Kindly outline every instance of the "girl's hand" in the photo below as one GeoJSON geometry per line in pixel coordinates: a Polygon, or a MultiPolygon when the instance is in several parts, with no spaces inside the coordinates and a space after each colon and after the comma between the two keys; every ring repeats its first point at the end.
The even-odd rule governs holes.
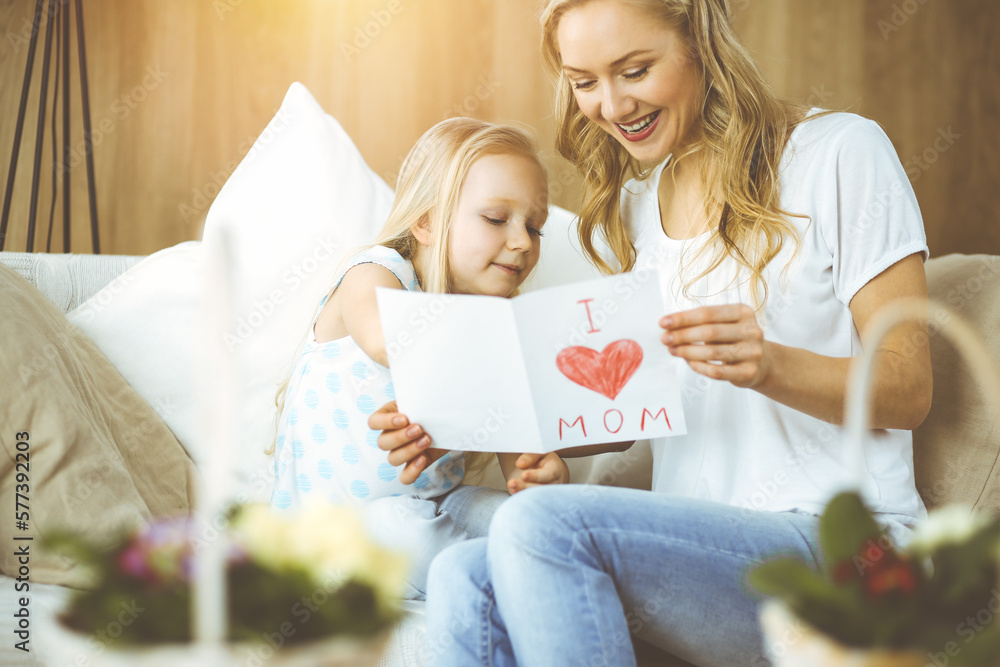
{"type": "Polygon", "coordinates": [[[392,466],[406,464],[400,475],[400,481],[406,484],[412,484],[423,470],[436,460],[445,454],[447,450],[429,448],[432,441],[419,425],[410,423],[406,416],[398,412],[396,402],[390,401],[369,416],[368,425],[373,430],[382,431],[377,440],[378,447],[389,452],[387,459],[392,466]]]}
{"type": "Polygon", "coordinates": [[[524,453],[520,456],[515,463],[517,470],[507,482],[508,491],[512,494],[534,486],[538,486],[550,484],[565,484],[570,482],[570,476],[568,466],[554,451],[547,454],[524,453]]]}
{"type": "Polygon", "coordinates": [[[659,324],[664,330],[661,340],[673,355],[684,359],[694,371],[713,379],[729,381],[737,387],[753,388],[763,383],[769,371],[768,344],[751,308],[744,304],[728,304],[717,306],[709,306],[672,314],[662,318],[659,324]]]}

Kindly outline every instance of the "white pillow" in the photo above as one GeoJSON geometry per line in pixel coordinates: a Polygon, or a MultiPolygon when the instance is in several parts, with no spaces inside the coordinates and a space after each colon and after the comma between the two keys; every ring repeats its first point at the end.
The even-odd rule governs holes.
{"type": "MultiPolygon", "coordinates": [[[[586,259],[580,247],[576,227],[576,215],[558,206],[550,205],[548,217],[543,229],[542,249],[538,264],[522,285],[522,292],[561,285],[601,277],[600,271],[586,259]]],[[[598,248],[604,253],[605,247],[598,242],[598,248]]]]}
{"type": "Polygon", "coordinates": [[[154,253],[132,267],[67,315],[69,321],[93,340],[123,376],[158,413],[195,461],[199,461],[194,444],[198,431],[195,414],[196,334],[199,330],[202,251],[200,242],[190,241],[154,253]]]}
{"type": "MultiPolygon", "coordinates": [[[[244,501],[268,501],[273,481],[273,463],[264,452],[273,438],[276,413],[274,392],[290,371],[291,363],[317,305],[330,286],[340,261],[356,247],[370,243],[383,225],[392,201],[392,190],[368,167],[344,130],[320,106],[301,83],[293,83],[277,113],[210,206],[203,238],[210,244],[224,229],[231,240],[233,253],[234,311],[238,320],[226,339],[236,354],[240,384],[237,390],[238,417],[237,498],[244,501]]],[[[91,337],[119,369],[127,380],[157,409],[196,462],[203,463],[211,443],[204,437],[196,388],[199,375],[202,282],[197,266],[205,260],[200,242],[189,242],[151,255],[69,315],[71,321],[91,337]]]]}

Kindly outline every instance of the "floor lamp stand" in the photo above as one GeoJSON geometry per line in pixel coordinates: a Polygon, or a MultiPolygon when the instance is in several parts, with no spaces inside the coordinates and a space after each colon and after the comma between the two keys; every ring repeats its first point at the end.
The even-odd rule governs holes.
{"type": "Polygon", "coordinates": [[[91,231],[92,253],[100,253],[90,112],[82,7],[82,0],[36,0],[34,19],[20,101],[0,224],[0,251],[4,248],[7,232],[18,158],[26,117],[28,96],[43,11],[47,15],[33,168],[26,251],[33,252],[35,239],[50,71],[53,52],[53,31],[57,27],[55,80],[52,109],[52,199],[46,245],[46,251],[50,251],[58,179],[62,177],[63,231],[63,252],[70,252],[70,90],[69,79],[71,14],[70,1],[75,2],[75,25],[77,36],[79,70],[91,231]],[[62,162],[57,159],[58,137],[56,131],[56,119],[61,82],[62,92],[62,162]]]}

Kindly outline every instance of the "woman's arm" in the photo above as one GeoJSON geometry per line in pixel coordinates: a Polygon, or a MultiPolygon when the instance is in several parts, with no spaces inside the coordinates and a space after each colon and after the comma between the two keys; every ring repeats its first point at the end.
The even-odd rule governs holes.
{"type": "MultiPolygon", "coordinates": [[[[685,359],[693,370],[710,378],[729,381],[738,386],[754,389],[778,402],[822,420],[837,424],[843,423],[846,386],[852,358],[834,358],[766,341],[751,309],[744,305],[735,304],[700,308],[663,317],[660,323],[665,330],[662,339],[674,355],[685,359]]],[[[897,327],[883,340],[875,354],[872,428],[911,429],[918,427],[929,411],[932,393],[932,379],[927,328],[923,322],[908,322],[897,327]]],[[[858,291],[849,306],[856,326],[862,333],[876,311],[892,301],[907,297],[927,297],[926,279],[921,255],[915,254],[901,260],[884,271],[858,291]]]]}

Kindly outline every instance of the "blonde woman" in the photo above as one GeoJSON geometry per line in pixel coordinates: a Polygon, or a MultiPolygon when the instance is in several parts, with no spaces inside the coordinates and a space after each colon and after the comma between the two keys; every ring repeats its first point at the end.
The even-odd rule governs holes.
{"type": "MultiPolygon", "coordinates": [[[[376,406],[394,397],[386,345],[381,334],[375,288],[512,296],[537,263],[547,210],[547,179],[531,140],[517,128],[458,117],[437,124],[422,136],[403,163],[390,216],[375,243],[348,261],[321,304],[286,388],[275,448],[276,479],[270,505],[277,511],[293,511],[312,501],[363,505],[370,530],[385,541],[410,551],[412,565],[407,597],[419,599],[424,596],[427,567],[435,554],[447,545],[484,534],[492,510],[509,494],[465,484],[466,455],[451,451],[423,470],[415,480],[400,480],[401,468],[388,464],[366,422],[376,406]]],[[[557,455],[523,455],[518,468],[516,453],[497,455],[514,492],[528,485],[517,481],[522,469],[531,470],[537,484],[568,481],[566,465],[557,455]]]]}
{"type": "MultiPolygon", "coordinates": [[[[860,349],[859,333],[877,310],[896,298],[927,295],[923,265],[928,252],[917,202],[890,142],[876,124],[854,115],[801,108],[775,98],[732,31],[728,0],[550,0],[542,16],[544,54],[557,79],[558,150],[578,166],[586,185],[579,230],[584,249],[605,272],[633,270],[640,277],[658,268],[666,297],[659,321],[682,387],[688,435],[653,442],[653,491],[577,486],[533,489],[506,502],[494,517],[488,537],[448,548],[431,565],[428,602],[429,648],[435,665],[632,665],[632,634],[696,665],[764,665],[756,617],[758,602],[742,582],[749,566],[779,552],[815,560],[817,515],[839,485],[859,478],[840,437],[848,366],[860,349]],[[604,239],[614,256],[597,254],[594,238],[604,239]]],[[[913,482],[911,433],[930,409],[931,375],[925,327],[914,324],[899,328],[877,351],[872,434],[864,443],[866,498],[887,528],[901,538],[925,512],[913,482]]],[[[390,420],[406,418],[386,410],[371,420],[393,461],[413,459],[413,444],[390,420]]]]}

